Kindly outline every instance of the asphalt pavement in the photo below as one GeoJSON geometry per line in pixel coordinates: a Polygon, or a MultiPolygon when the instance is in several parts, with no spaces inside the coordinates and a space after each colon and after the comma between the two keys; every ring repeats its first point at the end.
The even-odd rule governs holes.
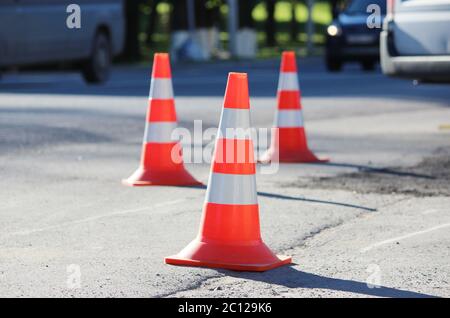
{"type": "MultiPolygon", "coordinates": [[[[331,158],[330,164],[281,164],[276,174],[257,174],[263,240],[277,253],[292,255],[295,264],[263,273],[248,273],[164,265],[163,258],[176,253],[195,237],[198,229],[205,192],[204,188],[158,187],[127,188],[120,183],[138,167],[145,122],[151,65],[116,66],[110,82],[101,86],[87,86],[76,73],[40,73],[6,74],[0,79],[0,296],[85,297],[233,297],[450,297],[450,91],[448,85],[414,85],[411,81],[387,78],[378,72],[364,72],[352,65],[340,73],[327,73],[320,59],[299,60],[299,77],[302,91],[305,122],[310,146],[317,154],[331,158]]],[[[196,120],[202,120],[203,129],[217,127],[228,71],[249,72],[252,124],[256,127],[270,127],[273,120],[278,73],[278,60],[252,62],[230,62],[172,65],[179,125],[192,131],[196,120]]],[[[206,184],[210,167],[206,162],[186,165],[195,177],[206,184]]],[[[206,143],[184,143],[184,149],[205,148],[206,143]]]]}

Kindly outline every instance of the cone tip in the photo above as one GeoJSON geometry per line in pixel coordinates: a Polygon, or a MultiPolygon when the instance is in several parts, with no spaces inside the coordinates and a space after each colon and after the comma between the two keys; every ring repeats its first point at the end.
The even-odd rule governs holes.
{"type": "Polygon", "coordinates": [[[167,58],[169,57],[169,53],[165,52],[156,52],[155,54],[154,52],[154,57],[167,58]]]}
{"type": "Polygon", "coordinates": [[[295,57],[296,55],[295,51],[291,50],[287,51],[283,51],[282,55],[286,57],[295,57]]]}
{"type": "Polygon", "coordinates": [[[225,94],[224,105],[222,105],[226,108],[250,109],[249,101],[248,82],[248,78],[247,73],[230,72],[228,75],[228,80],[225,94]]]}
{"type": "Polygon", "coordinates": [[[231,72],[229,72],[228,76],[228,80],[247,80],[247,73],[231,72]]]}
{"type": "Polygon", "coordinates": [[[171,78],[170,57],[168,53],[155,53],[154,56],[153,66],[152,77],[155,78],[171,78]]]}
{"type": "Polygon", "coordinates": [[[285,51],[282,53],[281,72],[297,72],[296,58],[296,54],[295,51],[285,51]]]}

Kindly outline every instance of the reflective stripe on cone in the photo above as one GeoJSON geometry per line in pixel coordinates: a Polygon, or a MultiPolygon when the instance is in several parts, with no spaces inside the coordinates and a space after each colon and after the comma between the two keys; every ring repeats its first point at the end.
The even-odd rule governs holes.
{"type": "Polygon", "coordinates": [[[303,127],[303,115],[301,110],[280,110],[276,113],[275,126],[280,128],[297,127],[303,127]]]}
{"type": "Polygon", "coordinates": [[[299,91],[300,89],[298,80],[298,76],[297,72],[280,72],[278,87],[278,91],[299,91]]]}
{"type": "Polygon", "coordinates": [[[208,189],[206,195],[206,202],[211,203],[230,205],[250,205],[257,204],[256,185],[256,181],[254,175],[225,174],[212,172],[208,185],[208,189]],[[222,189],[227,189],[227,191],[223,191],[222,189]]]}
{"type": "Polygon", "coordinates": [[[144,139],[144,143],[171,143],[176,141],[172,139],[172,135],[173,131],[177,128],[177,124],[174,122],[153,122],[151,123],[147,123],[145,130],[144,139]]]}
{"type": "Polygon", "coordinates": [[[151,82],[150,90],[149,94],[149,98],[156,99],[172,99],[174,98],[173,91],[172,82],[170,78],[153,78],[151,82]]]}

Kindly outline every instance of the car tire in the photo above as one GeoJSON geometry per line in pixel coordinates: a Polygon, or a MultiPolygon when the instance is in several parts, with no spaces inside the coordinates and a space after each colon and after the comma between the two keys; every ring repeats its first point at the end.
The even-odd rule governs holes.
{"type": "Polygon", "coordinates": [[[362,63],[361,61],[361,66],[364,71],[373,71],[375,68],[375,62],[371,61],[363,61],[362,63]]]}
{"type": "Polygon", "coordinates": [[[106,82],[109,79],[112,59],[111,48],[111,43],[109,38],[105,32],[98,32],[94,38],[92,52],[90,57],[84,64],[82,68],[82,75],[86,82],[94,84],[98,84],[106,82]]]}
{"type": "Polygon", "coordinates": [[[337,72],[341,71],[342,67],[342,62],[338,60],[334,59],[327,59],[326,62],[326,67],[329,72],[337,72]]]}

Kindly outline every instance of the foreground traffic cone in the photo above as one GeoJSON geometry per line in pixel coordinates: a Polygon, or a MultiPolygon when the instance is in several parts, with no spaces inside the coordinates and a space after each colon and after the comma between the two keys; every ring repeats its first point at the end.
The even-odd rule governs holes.
{"type": "Polygon", "coordinates": [[[250,129],[249,101],[247,75],[242,73],[230,73],[226,90],[224,103],[210,176],[199,234],[192,242],[177,255],[165,258],[167,264],[231,269],[241,271],[265,271],[291,262],[291,258],[276,256],[263,242],[260,235],[259,212],[257,198],[253,144],[249,133],[239,134],[235,129],[250,129]]]}
{"type": "Polygon", "coordinates": [[[261,162],[269,162],[273,160],[281,162],[301,162],[305,163],[320,162],[325,162],[330,159],[320,159],[316,157],[308,147],[306,135],[303,123],[303,118],[301,100],[301,93],[298,81],[295,52],[291,51],[283,52],[278,85],[278,92],[277,94],[278,104],[272,136],[271,147],[260,159],[261,162]]]}
{"type": "Polygon", "coordinates": [[[165,53],[156,53],[154,59],[146,124],[143,144],[141,160],[139,168],[127,179],[122,181],[125,185],[136,186],[162,185],[185,186],[201,185],[202,184],[192,177],[185,169],[182,158],[182,148],[178,140],[172,140],[171,136],[173,131],[177,126],[177,122],[171,77],[171,70],[170,66],[169,55],[165,53]]]}

